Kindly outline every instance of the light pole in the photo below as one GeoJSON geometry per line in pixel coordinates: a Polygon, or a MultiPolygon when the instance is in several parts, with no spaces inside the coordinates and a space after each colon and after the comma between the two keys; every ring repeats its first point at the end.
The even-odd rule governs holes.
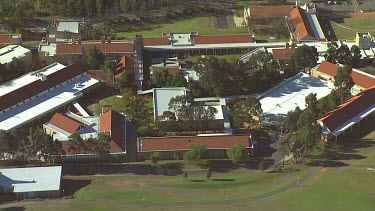
{"type": "Polygon", "coordinates": [[[176,154],[172,155],[174,156],[174,167],[175,169],[176,158],[176,154]]]}

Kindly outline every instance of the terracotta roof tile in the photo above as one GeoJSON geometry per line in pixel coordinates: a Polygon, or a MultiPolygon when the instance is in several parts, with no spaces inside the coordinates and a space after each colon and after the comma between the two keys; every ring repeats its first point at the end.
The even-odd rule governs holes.
{"type": "Polygon", "coordinates": [[[302,8],[298,7],[294,7],[289,16],[289,19],[292,26],[294,30],[294,34],[297,39],[300,40],[306,37],[306,36],[310,36],[314,38],[315,38],[314,32],[313,31],[308,20],[306,13],[302,8]]]}
{"type": "Polygon", "coordinates": [[[110,110],[100,116],[100,118],[99,131],[102,132],[111,131],[111,138],[113,142],[110,146],[110,151],[113,152],[124,152],[125,150],[125,145],[124,147],[125,139],[125,117],[121,114],[115,111],[111,110],[110,110]]]}
{"type": "Polygon", "coordinates": [[[126,71],[134,72],[134,59],[131,58],[127,56],[123,56],[117,64],[116,71],[115,79],[118,80],[116,79],[120,78],[123,72],[126,71]]]}
{"type": "Polygon", "coordinates": [[[323,122],[326,127],[331,131],[336,129],[369,107],[374,105],[375,93],[375,87],[371,87],[360,93],[337,107],[324,116],[316,120],[316,122],[323,122]]]}
{"type": "Polygon", "coordinates": [[[206,145],[208,149],[226,149],[237,144],[240,144],[247,148],[251,146],[250,140],[248,135],[230,135],[226,136],[190,136],[168,137],[150,137],[140,138],[139,146],[141,146],[141,151],[165,151],[184,150],[188,150],[190,144],[202,144],[206,145]]]}
{"type": "Polygon", "coordinates": [[[74,64],[53,73],[47,76],[47,80],[43,81],[39,80],[22,87],[14,91],[0,97],[0,111],[1,111],[23,101],[27,99],[62,83],[68,80],[85,72],[83,68],[78,64],[74,64]]]}
{"type": "Polygon", "coordinates": [[[248,34],[245,34],[241,35],[225,35],[205,36],[195,36],[194,39],[195,44],[216,44],[235,43],[251,43],[252,41],[252,35],[248,34]]]}
{"type": "Polygon", "coordinates": [[[165,70],[167,70],[169,74],[173,74],[172,75],[178,72],[179,70],[180,72],[180,67],[152,67],[152,72],[155,73],[160,73],[164,71],[165,70]]]}
{"type": "Polygon", "coordinates": [[[153,37],[151,38],[143,38],[143,42],[144,46],[152,46],[165,45],[169,45],[169,39],[166,37],[153,37]]]}
{"type": "Polygon", "coordinates": [[[10,35],[0,35],[0,44],[10,44],[10,35]]]}
{"type": "Polygon", "coordinates": [[[296,49],[294,48],[290,48],[288,49],[274,49],[272,50],[272,54],[274,59],[283,60],[289,60],[290,58],[294,53],[296,49]]]}
{"type": "Polygon", "coordinates": [[[75,133],[83,124],[65,115],[57,113],[55,113],[53,117],[49,120],[49,123],[60,129],[61,129],[71,134],[75,133]]]}
{"type": "Polygon", "coordinates": [[[292,5],[281,5],[277,6],[251,6],[250,9],[250,17],[279,17],[288,16],[291,11],[293,10],[294,6],[292,5]]]}
{"type": "Polygon", "coordinates": [[[56,47],[56,54],[81,54],[82,52],[82,46],[84,46],[86,51],[86,53],[87,51],[95,46],[101,51],[104,53],[117,53],[134,52],[133,43],[85,43],[81,44],[58,44],[56,47]]]}
{"type": "MultiPolygon", "coordinates": [[[[375,76],[369,74],[355,69],[354,68],[351,75],[355,84],[356,85],[363,88],[367,88],[371,87],[375,85],[375,76]]],[[[335,64],[325,61],[324,61],[318,66],[317,71],[329,75],[333,77],[336,76],[339,65],[335,64]]]]}

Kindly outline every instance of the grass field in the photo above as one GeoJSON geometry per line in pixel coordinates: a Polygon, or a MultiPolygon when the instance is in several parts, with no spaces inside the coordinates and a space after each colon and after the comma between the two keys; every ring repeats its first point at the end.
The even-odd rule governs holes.
{"type": "MultiPolygon", "coordinates": [[[[348,164],[341,167],[323,167],[320,171],[298,187],[269,197],[249,202],[224,205],[215,205],[184,207],[148,207],[122,204],[117,202],[103,201],[91,201],[83,199],[97,197],[101,198],[134,201],[159,202],[172,201],[184,201],[225,200],[224,196],[228,195],[228,199],[241,198],[257,195],[277,189],[284,186],[310,171],[313,167],[299,165],[300,171],[285,173],[263,173],[255,171],[245,174],[213,174],[212,180],[206,180],[203,175],[189,176],[187,180],[179,176],[157,176],[95,177],[88,186],[82,188],[76,192],[74,200],[59,200],[55,202],[33,203],[23,206],[29,210],[117,210],[228,210],[260,210],[264,211],[315,210],[356,210],[367,211],[374,210],[375,204],[375,173],[366,169],[365,166],[375,166],[375,148],[374,133],[370,133],[360,141],[350,143],[336,147],[330,145],[330,150],[336,155],[335,161],[348,164]]],[[[80,179],[92,179],[86,177],[80,179]]]]}
{"type": "Polygon", "coordinates": [[[197,32],[201,35],[206,35],[229,34],[244,34],[248,33],[247,29],[246,27],[238,28],[231,28],[221,29],[216,27],[216,18],[212,16],[207,17],[190,17],[179,20],[173,21],[169,23],[147,24],[141,24],[133,25],[119,26],[117,36],[122,37],[135,37],[135,35],[141,34],[145,37],[160,37],[163,32],[197,32]]]}
{"type": "Polygon", "coordinates": [[[374,33],[375,31],[375,17],[369,17],[365,18],[344,18],[344,23],[337,23],[340,25],[338,25],[334,22],[331,21],[331,24],[337,37],[337,39],[341,39],[354,40],[356,32],[367,32],[374,33]]]}

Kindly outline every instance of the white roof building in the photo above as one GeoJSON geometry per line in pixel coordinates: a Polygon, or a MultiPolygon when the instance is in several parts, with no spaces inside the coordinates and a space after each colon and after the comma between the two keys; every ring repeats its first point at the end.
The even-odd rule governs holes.
{"type": "Polygon", "coordinates": [[[266,118],[263,122],[268,122],[268,124],[275,124],[280,116],[285,116],[290,111],[294,110],[297,106],[302,110],[306,108],[305,101],[305,97],[312,93],[317,94],[317,99],[323,98],[329,94],[334,87],[332,84],[318,78],[316,78],[304,73],[300,73],[295,76],[283,82],[277,86],[272,88],[264,93],[258,97],[264,114],[266,118]]]}
{"type": "Polygon", "coordinates": [[[14,168],[0,169],[0,189],[3,189],[3,192],[11,192],[19,194],[23,194],[23,198],[48,197],[59,197],[60,193],[61,178],[62,170],[62,166],[54,166],[50,167],[42,167],[20,168],[14,168]]]}
{"type": "Polygon", "coordinates": [[[31,52],[30,50],[19,45],[9,45],[0,49],[0,62],[1,64],[5,64],[11,62],[13,58],[16,58],[21,59],[25,57],[29,57],[27,62],[27,63],[31,63],[31,52]]]}

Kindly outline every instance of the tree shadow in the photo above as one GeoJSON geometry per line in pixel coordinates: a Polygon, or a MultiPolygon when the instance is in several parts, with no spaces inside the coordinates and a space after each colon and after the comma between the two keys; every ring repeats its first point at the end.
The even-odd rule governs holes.
{"type": "Polygon", "coordinates": [[[313,160],[315,161],[311,161],[306,164],[306,165],[310,166],[314,166],[331,167],[338,167],[349,166],[349,164],[338,161],[326,160],[325,161],[319,160],[313,160]]]}
{"type": "Polygon", "coordinates": [[[228,182],[232,182],[236,180],[233,179],[210,179],[213,181],[217,181],[228,182]]]}
{"type": "Polygon", "coordinates": [[[164,164],[158,166],[149,164],[108,164],[80,165],[64,165],[63,172],[64,175],[70,175],[79,176],[88,175],[86,176],[100,174],[100,175],[123,174],[149,175],[156,175],[175,176],[181,174],[184,164],[180,163],[170,163],[164,164]]]}
{"type": "Polygon", "coordinates": [[[62,184],[62,188],[64,196],[72,196],[79,190],[89,185],[89,183],[90,185],[92,180],[81,180],[67,179],[63,179],[62,184]]]}
{"type": "Polygon", "coordinates": [[[190,180],[193,182],[207,182],[204,180],[190,180]]]}
{"type": "Polygon", "coordinates": [[[6,208],[0,208],[0,211],[21,211],[26,210],[25,207],[10,207],[6,208]]]}

